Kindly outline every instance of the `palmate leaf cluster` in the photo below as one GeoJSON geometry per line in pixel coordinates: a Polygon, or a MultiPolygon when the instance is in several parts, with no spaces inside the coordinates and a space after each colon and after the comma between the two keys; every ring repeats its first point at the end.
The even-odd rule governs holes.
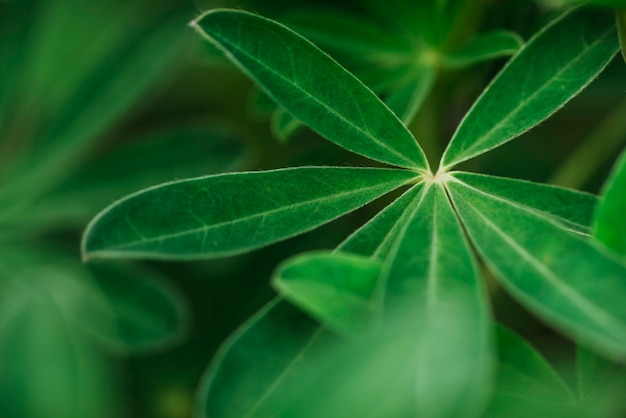
{"type": "Polygon", "coordinates": [[[616,169],[603,200],[582,192],[513,179],[452,170],[458,164],[502,145],[547,119],[599,75],[620,48],[613,12],[591,8],[576,8],[555,19],[524,44],[480,96],[460,124],[443,155],[438,169],[433,171],[418,142],[400,120],[364,83],[311,43],[284,25],[247,12],[224,9],[209,11],[191,24],[257,82],[284,111],[341,147],[393,168],[309,167],[216,175],[166,183],[135,193],[112,204],[93,220],[83,236],[84,258],[201,259],[243,253],[308,231],[358,208],[395,189],[403,189],[403,194],[331,252],[304,253],[281,264],[272,281],[279,295],[236,333],[220,352],[207,375],[201,393],[200,412],[209,416],[379,417],[400,416],[501,416],[522,411],[539,416],[567,412],[569,416],[586,416],[602,407],[589,401],[603,378],[596,353],[619,363],[626,355],[626,265],[618,253],[623,250],[623,163],[616,169]],[[579,390],[576,394],[523,339],[493,323],[478,257],[509,293],[536,315],[579,343],[579,390]]]}

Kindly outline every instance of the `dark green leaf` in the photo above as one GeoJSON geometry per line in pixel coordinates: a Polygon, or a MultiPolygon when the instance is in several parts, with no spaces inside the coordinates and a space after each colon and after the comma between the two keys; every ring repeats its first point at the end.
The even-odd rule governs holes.
{"type": "Polygon", "coordinates": [[[515,138],[547,118],[577,94],[601,72],[618,50],[615,22],[610,12],[599,9],[579,8],[562,16],[537,33],[512,59],[481,95],[460,125],[442,158],[442,166],[449,167],[483,153],[515,138]]]}
{"type": "Polygon", "coordinates": [[[595,209],[599,198],[590,194],[560,187],[514,179],[470,173],[455,172],[451,174],[466,184],[502,199],[540,211],[545,216],[549,216],[560,223],[568,229],[585,234],[590,234],[595,209]]]}
{"type": "Polygon", "coordinates": [[[603,198],[599,204],[594,223],[594,237],[612,250],[621,255],[626,257],[626,155],[626,151],[623,151],[610,176],[606,182],[602,194],[603,198]]]}
{"type": "Polygon", "coordinates": [[[512,55],[518,51],[524,42],[519,35],[513,32],[502,30],[497,30],[479,35],[458,49],[445,55],[442,60],[443,65],[454,68],[462,67],[471,65],[496,58],[508,56],[512,55]]]}
{"type": "Polygon", "coordinates": [[[242,147],[231,131],[214,126],[192,125],[175,125],[170,127],[163,127],[156,132],[133,139],[97,160],[88,162],[84,168],[53,192],[50,197],[41,201],[34,207],[11,214],[11,223],[18,224],[23,228],[40,229],[43,224],[57,227],[69,224],[83,226],[86,221],[109,203],[137,190],[161,183],[178,179],[194,177],[225,171],[235,166],[242,157],[242,147]]]}
{"type": "Polygon", "coordinates": [[[435,67],[423,65],[418,68],[411,71],[409,75],[408,79],[395,88],[385,101],[391,110],[407,125],[413,120],[417,112],[428,95],[434,84],[436,75],[435,67]]]}
{"type": "Polygon", "coordinates": [[[304,167],[261,172],[225,174],[173,182],[147,189],[116,202],[95,218],[84,233],[83,253],[86,258],[111,257],[135,257],[181,259],[218,257],[245,252],[291,237],[319,226],[355,209],[412,180],[416,174],[405,170],[352,168],[304,167]]]}
{"type": "Polygon", "coordinates": [[[479,416],[486,403],[491,379],[491,349],[489,317],[484,291],[478,276],[477,266],[458,220],[441,185],[436,183],[423,188],[421,195],[412,202],[409,216],[400,230],[383,271],[380,285],[387,317],[407,328],[415,340],[413,350],[416,359],[410,374],[417,377],[412,384],[416,399],[416,416],[438,417],[479,416]]]}
{"type": "Polygon", "coordinates": [[[116,350],[123,352],[129,351],[133,352],[167,348],[179,342],[186,332],[188,323],[188,310],[183,298],[169,282],[153,271],[130,264],[125,266],[103,265],[89,266],[103,295],[109,303],[113,321],[117,324],[112,334],[111,329],[94,327],[93,321],[86,321],[84,325],[100,339],[116,350]]]}
{"type": "Polygon", "coordinates": [[[273,276],[273,285],[282,296],[305,311],[331,329],[347,334],[358,334],[371,327],[379,306],[374,299],[374,295],[381,267],[380,263],[369,258],[345,253],[314,252],[296,256],[279,266],[273,276]]]}
{"type": "Polygon", "coordinates": [[[527,307],[538,315],[564,332],[589,346],[615,358],[626,358],[626,280],[626,266],[580,235],[570,233],[549,218],[543,216],[534,210],[464,184],[454,179],[448,185],[456,208],[472,240],[487,264],[510,292],[527,307]]]}
{"type": "Polygon", "coordinates": [[[76,88],[77,92],[63,106],[60,110],[55,109],[55,116],[52,124],[40,141],[35,153],[16,169],[7,185],[2,191],[3,202],[13,202],[15,195],[21,196],[26,195],[34,199],[62,181],[84,155],[85,150],[133,106],[159,76],[163,76],[163,70],[172,65],[176,56],[181,50],[185,32],[180,28],[181,18],[180,14],[158,24],[127,42],[116,46],[97,67],[86,76],[86,80],[76,88]]]}
{"type": "MultiPolygon", "coordinates": [[[[616,21],[618,32],[619,39],[620,43],[620,47],[623,59],[626,61],[626,9],[622,9],[620,10],[616,10],[616,21]]],[[[621,5],[621,7],[626,7],[626,1],[623,1],[624,4],[621,5]]]]}
{"type": "Polygon", "coordinates": [[[318,5],[314,8],[306,9],[297,9],[286,14],[283,18],[287,25],[314,42],[324,50],[334,51],[349,55],[378,54],[382,52],[390,53],[397,52],[408,52],[411,46],[406,37],[402,37],[387,28],[380,27],[376,22],[370,19],[358,16],[357,14],[344,12],[340,9],[326,9],[318,5]]]}
{"type": "Polygon", "coordinates": [[[425,156],[410,133],[379,99],[357,79],[307,40],[280,24],[246,12],[219,9],[208,12],[191,23],[200,33],[229,53],[232,59],[265,89],[273,99],[295,117],[325,137],[349,150],[375,160],[399,166],[424,169],[428,166],[425,156]]]}

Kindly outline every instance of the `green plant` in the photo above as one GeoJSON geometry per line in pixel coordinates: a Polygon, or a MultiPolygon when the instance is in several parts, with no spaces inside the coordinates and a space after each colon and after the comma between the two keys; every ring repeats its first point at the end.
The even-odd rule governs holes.
{"type": "Polygon", "coordinates": [[[206,123],[161,124],[157,134],[123,128],[157,83],[171,77],[187,44],[184,23],[189,14],[176,7],[146,13],[142,2],[84,2],[69,0],[0,1],[0,177],[0,415],[4,417],[107,417],[125,414],[125,384],[121,384],[119,364],[130,354],[164,351],[179,343],[188,330],[188,308],[179,290],[159,271],[136,263],[121,263],[99,266],[82,264],[76,250],[78,232],[101,206],[140,187],[182,176],[192,176],[227,169],[241,154],[230,133],[220,133],[206,123]],[[122,136],[134,137],[118,144],[111,139],[122,136]]]}
{"type": "MultiPolygon", "coordinates": [[[[515,413],[544,416],[566,411],[571,415],[616,414],[610,386],[605,397],[590,396],[607,378],[602,371],[618,367],[590,352],[618,362],[626,357],[626,266],[618,254],[623,248],[623,161],[608,184],[594,223],[596,196],[554,186],[452,170],[458,164],[505,144],[545,120],[590,83],[620,50],[613,13],[581,6],[562,15],[536,33],[516,54],[488,86],[465,117],[444,152],[437,170],[432,170],[424,152],[397,116],[354,76],[310,42],[281,24],[246,12],[218,9],[204,14],[191,25],[221,49],[287,113],[343,148],[393,168],[309,167],[216,175],[171,182],[149,188],[117,201],[94,218],[84,234],[82,248],[85,259],[109,258],[204,259],[244,253],[313,229],[400,187],[404,194],[332,251],[308,253],[287,260],[277,270],[272,282],[280,295],[241,328],[220,352],[203,385],[200,412],[210,416],[383,416],[498,416],[515,413]],[[516,300],[579,344],[579,391],[575,394],[527,342],[508,331],[494,328],[477,256],[516,300]],[[588,236],[594,232],[611,250],[588,236]]],[[[623,378],[618,375],[611,380],[618,388],[623,378]]]]}

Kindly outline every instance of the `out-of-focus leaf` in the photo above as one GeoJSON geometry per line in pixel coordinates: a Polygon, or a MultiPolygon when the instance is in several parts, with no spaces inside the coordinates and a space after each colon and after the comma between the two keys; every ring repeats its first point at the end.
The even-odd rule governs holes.
{"type": "Polygon", "coordinates": [[[392,112],[366,87],[331,58],[305,39],[281,24],[246,12],[222,9],[208,11],[192,24],[201,34],[228,52],[233,60],[270,94],[273,99],[295,117],[328,139],[349,150],[375,160],[403,167],[427,168],[427,161],[422,150],[410,133],[392,112]]]}
{"type": "Polygon", "coordinates": [[[411,71],[407,80],[400,85],[386,98],[385,102],[394,113],[407,125],[413,120],[417,112],[428,95],[434,84],[436,75],[435,69],[430,66],[424,65],[411,71]]]}
{"type": "Polygon", "coordinates": [[[197,415],[202,417],[221,418],[238,418],[242,417],[279,416],[286,403],[294,399],[287,399],[287,394],[296,398],[299,394],[297,383],[303,368],[307,367],[307,360],[316,356],[318,351],[329,337],[320,325],[287,302],[276,298],[238,329],[222,347],[214,359],[206,374],[200,387],[197,415]]]}
{"type": "Polygon", "coordinates": [[[349,13],[336,9],[326,9],[322,7],[318,7],[310,9],[297,9],[286,14],[282,19],[287,25],[314,42],[324,50],[334,51],[349,55],[378,54],[382,51],[389,53],[396,51],[407,52],[411,46],[406,37],[400,36],[387,28],[381,28],[374,20],[361,17],[353,13],[349,13]]]}
{"type": "Polygon", "coordinates": [[[462,67],[471,65],[496,58],[510,56],[517,52],[524,42],[518,34],[510,31],[501,30],[497,30],[479,35],[458,49],[447,54],[443,57],[442,62],[446,66],[454,68],[462,67]]]}
{"type": "Polygon", "coordinates": [[[271,120],[271,130],[274,136],[281,142],[285,142],[302,128],[304,127],[301,122],[284,109],[280,108],[273,113],[271,120]]]}
{"type": "Polygon", "coordinates": [[[379,213],[372,219],[352,234],[337,247],[337,251],[350,253],[373,258],[381,261],[385,260],[401,227],[411,213],[412,203],[418,196],[423,186],[420,184],[414,186],[408,190],[399,198],[379,213]]]}
{"type": "Polygon", "coordinates": [[[620,5],[624,9],[616,10],[616,21],[620,43],[620,46],[623,59],[626,61],[626,1],[623,1],[624,4],[620,5]]]}
{"type": "Polygon", "coordinates": [[[273,277],[273,285],[283,297],[317,319],[329,328],[349,335],[358,334],[372,327],[379,307],[374,297],[381,266],[379,262],[365,257],[344,253],[312,252],[293,257],[278,267],[273,277]]]}
{"type": "Polygon", "coordinates": [[[116,122],[131,108],[167,67],[172,65],[176,56],[182,49],[185,32],[181,27],[181,16],[174,16],[153,26],[146,32],[114,51],[98,68],[91,72],[76,94],[63,107],[59,114],[55,115],[54,122],[42,138],[36,152],[19,167],[15,171],[1,194],[3,202],[12,200],[14,196],[28,196],[43,193],[61,181],[66,174],[76,167],[78,160],[95,139],[116,122]]]}
{"type": "Polygon", "coordinates": [[[598,198],[590,194],[570,189],[509,178],[498,177],[472,173],[454,172],[453,176],[466,184],[502,199],[540,211],[543,216],[548,216],[570,230],[590,235],[595,210],[598,203],[598,198]]]}
{"type": "Polygon", "coordinates": [[[470,186],[453,179],[448,185],[455,206],[475,246],[488,265],[514,297],[539,316],[584,344],[614,358],[626,358],[626,306],[623,302],[626,298],[626,266],[585,238],[567,231],[550,219],[531,209],[470,186]]]}
{"type": "Polygon", "coordinates": [[[581,416],[576,412],[580,409],[572,392],[549,363],[524,339],[512,332],[502,327],[498,327],[497,331],[498,349],[498,370],[494,395],[484,416],[485,418],[508,417],[517,417],[554,416],[565,413],[569,416],[581,416]]]}
{"type": "Polygon", "coordinates": [[[56,226],[83,224],[100,209],[110,203],[134,191],[164,182],[227,171],[240,161],[244,151],[232,132],[217,127],[197,125],[175,126],[129,141],[104,156],[86,164],[85,167],[37,205],[11,214],[10,222],[26,228],[41,229],[42,224],[56,226]]]}
{"type": "Polygon", "coordinates": [[[578,8],[557,19],[536,34],[512,59],[483,92],[461,123],[442,157],[442,166],[449,167],[500,146],[527,131],[554,113],[592,81],[604,68],[619,49],[614,19],[609,11],[590,8],[578,8]]]}
{"type": "Polygon", "coordinates": [[[114,386],[110,372],[103,356],[72,325],[72,318],[67,317],[68,311],[63,299],[59,300],[59,292],[51,292],[50,283],[42,285],[42,280],[53,282],[66,280],[53,268],[35,268],[12,277],[12,283],[6,290],[0,309],[0,384],[0,414],[7,418],[38,418],[43,417],[58,418],[109,417],[118,415],[116,400],[111,390],[114,386]]]}
{"type": "Polygon", "coordinates": [[[614,167],[612,172],[605,184],[602,193],[603,197],[597,211],[594,223],[594,237],[613,251],[621,255],[626,257],[626,154],[625,150],[621,155],[614,167]]]}
{"type": "Polygon", "coordinates": [[[396,241],[383,268],[379,288],[384,301],[385,319],[399,323],[414,338],[412,354],[408,354],[405,378],[414,377],[404,382],[411,386],[415,397],[414,416],[443,417],[478,417],[485,406],[491,381],[491,348],[489,314],[476,264],[460,223],[441,185],[435,183],[425,187],[420,196],[412,202],[409,216],[397,234],[396,241]]]}
{"type": "Polygon", "coordinates": [[[303,167],[269,171],[225,174],[172,182],[147,189],[120,200],[99,214],[89,225],[85,232],[82,246],[84,256],[88,258],[113,257],[138,257],[168,259],[208,258],[235,254],[250,251],[310,230],[353,210],[412,180],[416,174],[405,170],[360,168],[303,167]]]}
{"type": "Polygon", "coordinates": [[[186,334],[188,322],[188,309],[182,297],[166,279],[153,271],[133,265],[116,266],[108,265],[90,265],[90,270],[94,276],[101,292],[110,305],[110,311],[116,324],[114,332],[109,328],[94,327],[93,322],[87,321],[82,325],[87,328],[101,340],[114,349],[123,352],[149,351],[168,348],[177,343],[186,334]]]}

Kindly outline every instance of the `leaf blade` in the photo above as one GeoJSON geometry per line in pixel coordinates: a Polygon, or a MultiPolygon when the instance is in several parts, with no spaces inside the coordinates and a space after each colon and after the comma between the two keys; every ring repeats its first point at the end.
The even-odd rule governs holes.
{"type": "Polygon", "coordinates": [[[618,46],[614,20],[607,11],[596,9],[578,8],[557,19],[536,34],[512,59],[495,78],[475,103],[463,120],[455,133],[442,158],[442,166],[449,167],[483,153],[513,139],[542,121],[556,111],[579,92],[599,74],[617,52],[618,46]],[[565,41],[555,42],[556,38],[565,41]],[[570,36],[575,32],[579,36],[570,36]]]}
{"type": "Polygon", "coordinates": [[[349,150],[378,161],[409,168],[427,168],[427,162],[422,150],[409,132],[379,99],[357,79],[311,43],[284,26],[270,20],[249,13],[224,9],[217,9],[206,13],[191,23],[202,35],[229,53],[232,59],[271,95],[275,101],[298,119],[328,139],[349,150]]]}
{"type": "Polygon", "coordinates": [[[461,172],[455,172],[450,175],[468,185],[503,199],[537,210],[559,222],[565,227],[579,233],[590,234],[594,212],[598,203],[598,198],[591,194],[555,186],[516,179],[461,172]]]}
{"type": "Polygon", "coordinates": [[[561,330],[611,357],[618,358],[626,356],[626,308],[622,302],[626,296],[626,266],[618,262],[589,241],[566,231],[557,224],[522,206],[498,198],[454,180],[449,184],[454,204],[472,240],[490,268],[494,270],[505,287],[529,309],[561,330]],[[513,217],[517,222],[508,222],[513,217]]]}
{"type": "Polygon", "coordinates": [[[355,209],[411,180],[415,174],[404,170],[357,168],[302,167],[261,172],[224,174],[172,182],[150,188],[116,202],[93,219],[84,233],[82,246],[85,257],[138,257],[175,259],[206,258],[237,254],[282,240],[314,228],[355,209]]]}

